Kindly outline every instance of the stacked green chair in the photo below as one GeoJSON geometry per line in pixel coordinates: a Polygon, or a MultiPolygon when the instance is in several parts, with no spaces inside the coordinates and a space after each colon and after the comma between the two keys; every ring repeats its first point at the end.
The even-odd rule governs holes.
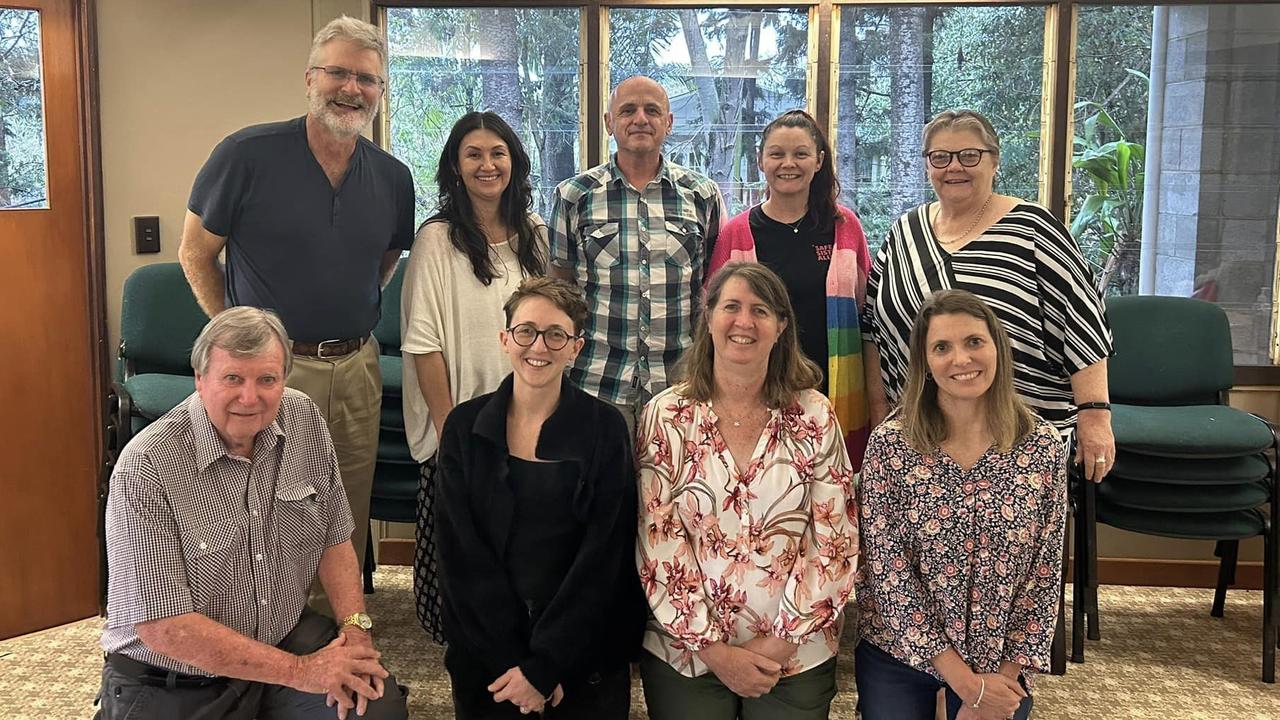
{"type": "Polygon", "coordinates": [[[194,391],[194,379],[190,361],[192,345],[208,319],[197,303],[179,263],[156,263],[139,267],[126,280],[123,292],[120,343],[109,411],[113,433],[112,448],[116,455],[135,434],[174,407],[194,391]]]}
{"type": "Polygon", "coordinates": [[[1274,683],[1277,636],[1278,546],[1275,529],[1280,525],[1276,467],[1273,461],[1278,439],[1274,427],[1262,418],[1228,407],[1225,396],[1233,381],[1232,343],[1227,316],[1216,304],[1185,298],[1144,296],[1107,299],[1107,311],[1115,341],[1115,353],[1109,364],[1109,382],[1117,457],[1112,471],[1103,483],[1076,482],[1077,518],[1077,561],[1074,568],[1073,655],[1082,660],[1084,615],[1091,616],[1090,639],[1097,639],[1096,522],[1148,535],[1216,541],[1221,564],[1212,615],[1221,617],[1227,587],[1234,582],[1239,540],[1261,535],[1264,539],[1263,682],[1274,683]]]}
{"type": "MultiPolygon", "coordinates": [[[[370,513],[371,520],[410,523],[416,522],[416,499],[419,482],[419,468],[411,454],[406,435],[403,411],[403,366],[400,348],[400,303],[404,266],[403,261],[388,286],[383,290],[381,318],[373,333],[382,348],[379,360],[383,383],[383,392],[378,451],[372,489],[370,513]]],[[[367,531],[371,540],[364,567],[365,592],[373,592],[372,574],[375,567],[371,526],[367,531]]]]}

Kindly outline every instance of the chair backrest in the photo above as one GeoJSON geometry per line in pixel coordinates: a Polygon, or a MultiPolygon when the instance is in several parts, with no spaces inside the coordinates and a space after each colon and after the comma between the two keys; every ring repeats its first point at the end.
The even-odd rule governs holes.
{"type": "Polygon", "coordinates": [[[381,309],[381,315],[378,323],[373,330],[373,334],[380,344],[382,354],[393,355],[399,355],[401,342],[400,331],[401,309],[401,295],[406,264],[403,259],[397,267],[387,287],[382,290],[381,309]]]}
{"type": "Polygon", "coordinates": [[[193,343],[209,319],[198,305],[179,263],[156,263],[138,267],[125,281],[122,304],[120,360],[129,362],[134,373],[158,372],[172,374],[191,375],[190,356],[193,343]]]}
{"type": "Polygon", "coordinates": [[[1126,296],[1106,299],[1107,315],[1113,332],[1115,353],[1109,362],[1109,390],[1112,401],[1136,405],[1217,404],[1220,400],[1220,393],[1230,389],[1233,381],[1234,365],[1230,327],[1225,312],[1216,304],[1188,298],[1161,296],[1126,296]]]}

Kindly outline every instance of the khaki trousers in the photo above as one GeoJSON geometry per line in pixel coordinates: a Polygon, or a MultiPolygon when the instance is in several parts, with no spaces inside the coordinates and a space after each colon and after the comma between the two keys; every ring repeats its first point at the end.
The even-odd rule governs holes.
{"type": "MultiPolygon", "coordinates": [[[[318,406],[328,425],[337,456],[341,477],[355,523],[352,539],[360,568],[364,565],[369,526],[370,498],[378,445],[382,392],[382,383],[378,358],[379,348],[376,339],[371,338],[356,352],[340,357],[314,358],[295,354],[287,385],[308,395],[318,406]]],[[[332,614],[317,582],[313,587],[312,607],[326,614],[332,614]]]]}

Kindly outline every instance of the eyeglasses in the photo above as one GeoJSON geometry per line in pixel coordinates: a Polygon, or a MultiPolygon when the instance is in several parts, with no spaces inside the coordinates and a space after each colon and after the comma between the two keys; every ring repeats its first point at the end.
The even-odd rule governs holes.
{"type": "Polygon", "coordinates": [[[376,75],[361,72],[357,72],[341,66],[329,65],[325,66],[311,66],[308,70],[320,70],[330,79],[340,85],[344,85],[354,76],[360,88],[371,89],[381,88],[385,83],[384,79],[376,75]]]}
{"type": "Polygon", "coordinates": [[[539,336],[543,338],[544,343],[548,350],[561,350],[572,340],[581,336],[570,334],[558,327],[552,327],[545,330],[538,330],[532,323],[523,323],[506,330],[516,344],[523,347],[533,346],[539,336]]]}
{"type": "Polygon", "coordinates": [[[928,151],[922,154],[928,161],[931,166],[938,169],[948,168],[954,158],[959,160],[960,165],[964,167],[974,167],[980,163],[984,154],[994,152],[990,150],[974,148],[968,148],[957,151],[948,151],[940,150],[928,151]]]}

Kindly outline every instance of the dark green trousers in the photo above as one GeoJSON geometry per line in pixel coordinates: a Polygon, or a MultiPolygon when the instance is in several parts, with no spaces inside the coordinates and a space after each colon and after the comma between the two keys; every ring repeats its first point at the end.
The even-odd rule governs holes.
{"type": "Polygon", "coordinates": [[[738,720],[826,720],[829,716],[830,704],[836,693],[836,657],[797,675],[782,678],[769,693],[758,698],[742,698],[735,694],[711,672],[695,678],[682,675],[661,659],[646,651],[641,655],[640,668],[645,698],[651,720],[738,720]]]}

